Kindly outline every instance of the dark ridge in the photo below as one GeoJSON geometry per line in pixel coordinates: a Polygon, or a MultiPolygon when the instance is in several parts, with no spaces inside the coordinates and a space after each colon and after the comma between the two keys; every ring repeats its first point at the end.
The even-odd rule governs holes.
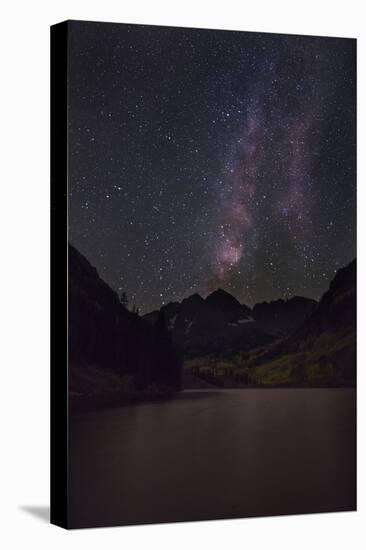
{"type": "MultiPolygon", "coordinates": [[[[179,360],[171,341],[171,337],[164,327],[164,323],[159,322],[159,313],[157,322],[154,326],[127,309],[120,303],[118,295],[100,278],[97,271],[84,256],[69,244],[69,361],[71,366],[77,366],[78,380],[85,380],[81,375],[83,366],[97,367],[101,369],[112,370],[121,376],[130,375],[136,388],[145,388],[152,384],[163,384],[173,388],[178,388],[180,383],[179,360]]],[[[83,392],[83,387],[74,387],[75,391],[83,392]]]]}

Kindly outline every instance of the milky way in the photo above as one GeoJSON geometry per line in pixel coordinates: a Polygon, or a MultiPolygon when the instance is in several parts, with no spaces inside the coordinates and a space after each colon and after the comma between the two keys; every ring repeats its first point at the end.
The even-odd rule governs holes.
{"type": "Polygon", "coordinates": [[[197,292],[204,295],[220,285],[246,304],[299,294],[319,299],[337,270],[355,257],[355,40],[326,38],[73,22],[70,27],[70,57],[69,120],[70,125],[69,220],[71,242],[96,266],[101,276],[118,292],[124,291],[144,312],[197,292]]]}

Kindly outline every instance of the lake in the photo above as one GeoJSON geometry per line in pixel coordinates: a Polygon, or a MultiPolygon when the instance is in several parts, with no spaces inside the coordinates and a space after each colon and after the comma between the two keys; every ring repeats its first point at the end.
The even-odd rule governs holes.
{"type": "Polygon", "coordinates": [[[70,523],[72,527],[79,527],[214,519],[315,512],[354,510],[356,505],[356,397],[354,389],[280,389],[187,390],[170,401],[143,403],[100,411],[79,416],[72,420],[70,432],[70,523]]]}

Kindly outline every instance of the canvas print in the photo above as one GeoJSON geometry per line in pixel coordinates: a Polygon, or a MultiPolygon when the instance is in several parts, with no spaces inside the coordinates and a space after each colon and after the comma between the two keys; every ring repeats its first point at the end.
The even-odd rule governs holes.
{"type": "Polygon", "coordinates": [[[74,528],[356,510],[356,255],[355,72],[356,42],[352,39],[70,21],[67,26],[67,133],[68,345],[68,526],[74,528]]]}

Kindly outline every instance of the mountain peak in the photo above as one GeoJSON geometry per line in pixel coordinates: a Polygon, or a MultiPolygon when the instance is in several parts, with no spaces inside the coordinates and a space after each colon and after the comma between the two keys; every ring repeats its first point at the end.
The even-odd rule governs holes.
{"type": "Polygon", "coordinates": [[[182,305],[183,303],[188,304],[186,303],[193,304],[200,304],[204,301],[202,297],[198,293],[194,293],[186,298],[182,301],[182,305]]]}
{"type": "Polygon", "coordinates": [[[206,297],[206,304],[212,308],[225,314],[230,316],[233,320],[247,318],[251,314],[251,310],[247,306],[243,305],[232,295],[228,292],[221,288],[219,288],[206,297]]]}
{"type": "Polygon", "coordinates": [[[206,301],[210,303],[217,303],[230,302],[233,304],[239,304],[238,300],[228,292],[221,288],[217,289],[207,296],[206,301]]]}

